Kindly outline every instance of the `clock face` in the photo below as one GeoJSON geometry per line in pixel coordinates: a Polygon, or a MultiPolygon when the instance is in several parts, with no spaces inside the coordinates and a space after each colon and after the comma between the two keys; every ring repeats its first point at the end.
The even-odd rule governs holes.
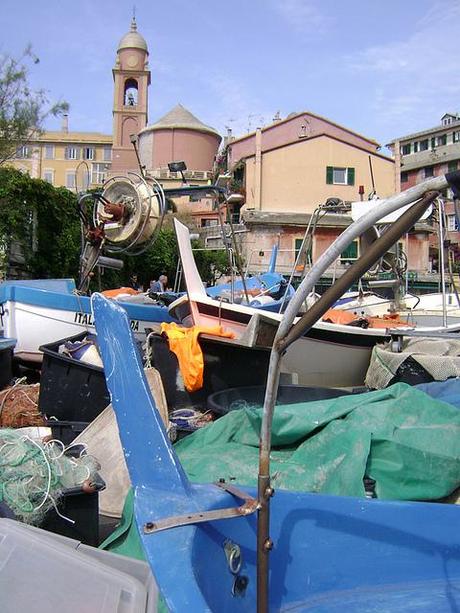
{"type": "Polygon", "coordinates": [[[127,62],[128,66],[132,68],[136,67],[138,60],[136,56],[134,55],[130,55],[129,57],[128,55],[127,62]]]}

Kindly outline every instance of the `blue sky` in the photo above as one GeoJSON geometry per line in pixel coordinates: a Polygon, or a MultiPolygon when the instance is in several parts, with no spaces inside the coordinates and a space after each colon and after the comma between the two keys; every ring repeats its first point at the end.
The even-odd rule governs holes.
{"type": "MultiPolygon", "coordinates": [[[[228,125],[238,135],[270,122],[277,110],[284,118],[289,112],[311,111],[373,138],[384,144],[395,137],[436,125],[445,111],[460,111],[460,72],[458,64],[460,21],[460,0],[250,0],[214,1],[208,0],[169,0],[165,2],[136,0],[138,29],[149,45],[152,82],[149,92],[149,123],[153,122],[179,102],[204,121],[223,132],[228,125]]],[[[132,4],[107,0],[71,2],[67,0],[18,0],[0,13],[0,52],[16,55],[30,42],[41,61],[31,69],[31,85],[47,89],[50,100],[66,99],[70,105],[70,130],[112,132],[112,71],[118,41],[128,31],[132,14],[132,4]]],[[[59,129],[60,120],[50,120],[47,128],[59,129]]]]}

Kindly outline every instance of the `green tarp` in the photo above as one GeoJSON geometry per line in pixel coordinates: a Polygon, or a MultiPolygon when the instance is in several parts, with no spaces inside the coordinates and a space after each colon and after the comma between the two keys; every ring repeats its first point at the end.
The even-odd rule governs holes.
{"type": "MultiPolygon", "coordinates": [[[[376,480],[375,491],[378,498],[408,500],[435,500],[446,496],[460,486],[460,410],[402,382],[384,390],[307,403],[276,406],[273,424],[271,473],[275,478],[273,487],[343,495],[364,496],[363,476],[376,480]]],[[[258,446],[262,412],[260,408],[247,407],[231,413],[178,442],[174,447],[190,479],[195,482],[212,482],[222,478],[240,485],[257,485],[258,446]]],[[[123,526],[102,546],[137,558],[142,551],[132,519],[132,497],[128,497],[125,507],[123,526]]]]}
{"type": "MultiPolygon", "coordinates": [[[[408,385],[401,383],[379,391],[307,403],[277,406],[274,414],[272,439],[271,470],[277,488],[357,496],[365,496],[363,481],[365,475],[376,481],[375,491],[378,498],[406,500],[434,500],[448,495],[460,485],[460,411],[408,385]]],[[[262,412],[260,408],[247,407],[230,413],[209,426],[178,442],[175,448],[190,479],[195,482],[211,482],[222,478],[244,485],[257,485],[258,446],[262,412]]]]}

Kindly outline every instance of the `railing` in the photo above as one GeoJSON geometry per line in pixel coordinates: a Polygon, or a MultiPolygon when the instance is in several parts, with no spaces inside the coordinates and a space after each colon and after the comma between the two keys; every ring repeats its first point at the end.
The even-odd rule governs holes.
{"type": "MultiPolygon", "coordinates": [[[[169,169],[163,169],[162,168],[158,169],[150,170],[148,174],[156,179],[182,179],[181,173],[177,172],[170,171],[169,169]]],[[[183,174],[186,179],[204,180],[208,180],[212,179],[213,173],[210,171],[184,170],[183,174]]]]}

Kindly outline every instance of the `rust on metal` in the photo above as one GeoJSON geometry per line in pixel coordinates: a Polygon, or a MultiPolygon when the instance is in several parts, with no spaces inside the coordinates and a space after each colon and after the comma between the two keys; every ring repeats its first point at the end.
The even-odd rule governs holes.
{"type": "Polygon", "coordinates": [[[246,493],[231,485],[224,482],[217,482],[216,486],[226,491],[237,498],[244,501],[242,505],[235,507],[211,510],[192,513],[178,516],[174,516],[145,523],[143,530],[145,534],[150,534],[177,527],[225,519],[247,516],[256,512],[259,508],[258,500],[250,496],[246,493]]]}

